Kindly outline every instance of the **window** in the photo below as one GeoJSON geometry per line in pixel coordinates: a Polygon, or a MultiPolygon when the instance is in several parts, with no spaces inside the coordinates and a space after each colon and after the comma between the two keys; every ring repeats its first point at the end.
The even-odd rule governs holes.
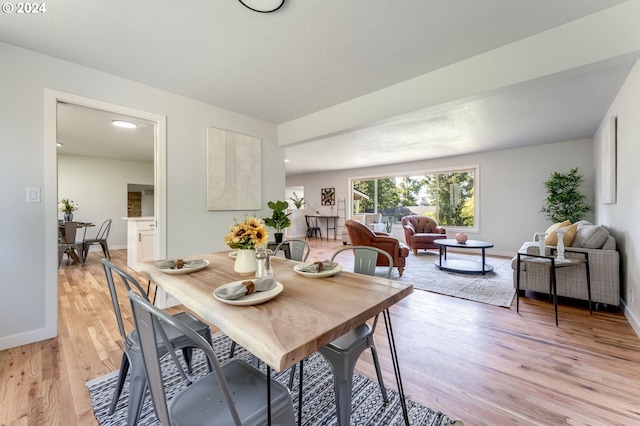
{"type": "Polygon", "coordinates": [[[440,225],[452,228],[476,228],[477,220],[475,196],[478,171],[477,166],[456,169],[440,170],[436,172],[427,172],[423,174],[414,174],[351,180],[352,214],[365,213],[381,213],[385,222],[400,223],[402,217],[411,214],[423,215],[433,217],[440,225]]]}

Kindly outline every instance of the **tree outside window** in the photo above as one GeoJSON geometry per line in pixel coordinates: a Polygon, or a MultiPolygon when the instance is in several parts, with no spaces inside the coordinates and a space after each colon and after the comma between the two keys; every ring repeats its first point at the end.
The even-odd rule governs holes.
{"type": "Polygon", "coordinates": [[[385,222],[399,223],[403,216],[414,214],[430,216],[437,220],[440,225],[445,226],[466,228],[473,227],[475,223],[475,177],[477,173],[477,168],[406,176],[382,177],[363,180],[352,180],[352,213],[381,213],[385,222]]]}

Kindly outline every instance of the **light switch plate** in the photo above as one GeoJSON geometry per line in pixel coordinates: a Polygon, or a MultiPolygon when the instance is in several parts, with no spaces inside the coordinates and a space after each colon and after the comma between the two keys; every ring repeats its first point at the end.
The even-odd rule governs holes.
{"type": "Polygon", "coordinates": [[[37,203],[41,202],[41,192],[40,188],[29,188],[28,186],[27,191],[27,202],[32,202],[37,203]]]}

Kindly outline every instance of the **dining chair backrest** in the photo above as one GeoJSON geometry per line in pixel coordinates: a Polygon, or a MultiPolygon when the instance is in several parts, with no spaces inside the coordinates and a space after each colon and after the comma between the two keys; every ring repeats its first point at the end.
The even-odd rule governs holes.
{"type": "Polygon", "coordinates": [[[64,222],[64,233],[62,237],[61,243],[72,244],[76,243],[76,238],[78,223],[76,222],[64,222]]]}
{"type": "Polygon", "coordinates": [[[295,239],[287,240],[282,242],[278,245],[274,251],[276,254],[280,248],[283,244],[288,243],[290,252],[290,259],[296,261],[305,262],[308,257],[310,253],[311,247],[306,241],[295,239]]]}
{"type": "MultiPolygon", "coordinates": [[[[153,306],[147,299],[130,290],[129,297],[138,334],[149,385],[156,416],[162,425],[172,425],[170,411],[167,404],[158,350],[157,332],[160,328],[159,321],[163,323],[164,327],[170,326],[186,336],[193,342],[193,346],[201,349],[205,354],[211,364],[225,402],[235,425],[241,425],[241,421],[224,374],[211,345],[199,334],[174,317],[153,306]]],[[[194,404],[193,415],[198,409],[198,404],[194,404]]],[[[170,341],[163,342],[170,347],[170,341]]]]}
{"type": "Polygon", "coordinates": [[[385,278],[389,279],[393,268],[393,261],[391,255],[387,252],[376,247],[364,246],[354,246],[342,248],[335,252],[330,260],[334,260],[339,253],[350,250],[353,251],[354,257],[354,272],[356,273],[375,276],[376,270],[377,259],[379,255],[387,257],[389,262],[385,278]]]}
{"type": "Polygon", "coordinates": [[[125,328],[123,320],[113,273],[115,271],[128,291],[134,290],[144,298],[147,299],[147,295],[143,288],[136,279],[118,267],[110,261],[106,259],[102,259],[102,261],[106,277],[119,330],[122,337],[126,338],[128,332],[125,328]]]}
{"type": "Polygon", "coordinates": [[[112,219],[108,219],[104,221],[96,235],[96,239],[99,240],[106,240],[109,236],[112,219]]]}

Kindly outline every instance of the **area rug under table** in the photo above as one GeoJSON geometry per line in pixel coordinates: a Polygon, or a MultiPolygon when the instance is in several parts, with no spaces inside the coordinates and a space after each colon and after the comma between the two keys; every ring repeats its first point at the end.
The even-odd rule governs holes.
{"type": "MultiPolygon", "coordinates": [[[[336,425],[336,420],[332,370],[322,356],[316,353],[310,356],[304,363],[303,404],[302,425],[336,425]]],[[[397,393],[388,389],[389,402],[384,405],[378,384],[356,373],[353,378],[354,383],[353,388],[351,425],[404,425],[400,399],[397,393]]],[[[111,417],[107,414],[117,378],[117,372],[113,372],[85,383],[89,391],[96,418],[101,426],[117,426],[126,425],[129,380],[127,379],[115,412],[111,417]]],[[[462,421],[455,421],[442,413],[434,411],[407,398],[410,425],[436,426],[463,425],[462,421]]],[[[174,365],[169,357],[164,357],[162,361],[165,378],[167,399],[171,399],[184,386],[174,365]]],[[[160,425],[154,413],[149,393],[147,392],[138,426],[160,425]]],[[[227,336],[221,333],[213,335],[213,345],[219,360],[227,359],[231,342],[227,336]]],[[[203,352],[197,349],[194,353],[192,377],[200,377],[208,372],[203,352]]],[[[298,380],[296,372],[295,385],[291,391],[296,419],[298,406],[298,380]]],[[[282,373],[272,373],[272,378],[288,385],[290,373],[288,370],[282,373]]],[[[250,361],[250,354],[238,345],[235,357],[250,361]]]]}

